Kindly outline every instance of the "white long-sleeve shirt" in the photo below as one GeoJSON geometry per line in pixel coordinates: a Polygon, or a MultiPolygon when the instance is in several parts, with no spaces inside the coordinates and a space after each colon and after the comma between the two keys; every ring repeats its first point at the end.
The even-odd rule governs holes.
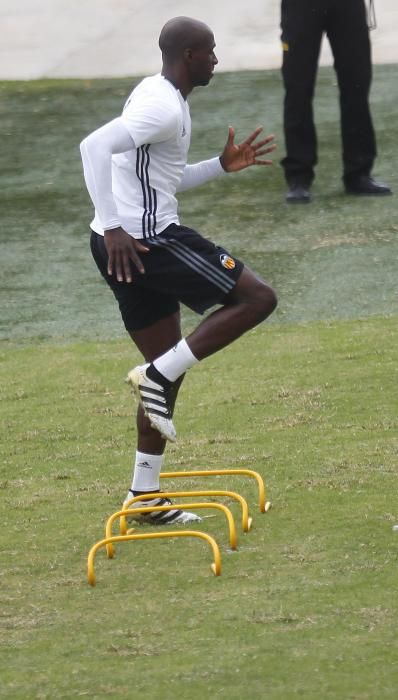
{"type": "Polygon", "coordinates": [[[105,230],[120,226],[135,238],[148,238],[160,233],[172,223],[179,223],[176,192],[202,184],[224,172],[218,157],[192,165],[187,165],[191,131],[191,121],[188,104],[170,81],[159,74],[143,80],[133,91],[127,101],[121,116],[106,124],[89,135],[80,145],[86,185],[95,208],[95,217],[91,224],[93,230],[102,235],[105,230]]]}

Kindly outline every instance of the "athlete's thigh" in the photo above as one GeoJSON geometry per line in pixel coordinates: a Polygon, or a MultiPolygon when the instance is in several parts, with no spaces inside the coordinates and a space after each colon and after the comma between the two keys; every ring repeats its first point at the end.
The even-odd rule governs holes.
{"type": "Polygon", "coordinates": [[[224,298],[233,289],[243,267],[243,262],[233,256],[222,246],[217,245],[194,230],[187,227],[173,224],[164,232],[148,243],[157,253],[157,264],[150,277],[151,284],[157,286],[163,292],[167,289],[173,297],[197,313],[202,314],[213,306],[224,303],[224,298]]]}

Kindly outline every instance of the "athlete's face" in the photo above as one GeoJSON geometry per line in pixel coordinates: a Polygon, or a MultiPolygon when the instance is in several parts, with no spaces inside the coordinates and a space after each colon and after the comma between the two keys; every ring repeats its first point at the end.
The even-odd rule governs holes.
{"type": "Polygon", "coordinates": [[[213,76],[214,69],[218,62],[218,60],[214,52],[215,46],[214,36],[210,31],[204,35],[203,40],[195,49],[191,49],[189,54],[190,62],[190,75],[193,87],[200,86],[207,86],[213,76]]]}

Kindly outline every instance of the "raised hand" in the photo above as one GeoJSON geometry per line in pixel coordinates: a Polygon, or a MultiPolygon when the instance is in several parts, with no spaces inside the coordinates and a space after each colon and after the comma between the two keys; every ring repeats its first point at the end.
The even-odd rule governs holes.
{"type": "Polygon", "coordinates": [[[259,126],[245,141],[238,145],[234,143],[235,133],[234,128],[230,126],[228,138],[225,146],[220,158],[221,165],[226,172],[236,172],[252,165],[271,165],[273,160],[263,159],[261,157],[275,150],[277,145],[273,143],[274,135],[270,135],[259,141],[255,141],[264,128],[259,126]]]}

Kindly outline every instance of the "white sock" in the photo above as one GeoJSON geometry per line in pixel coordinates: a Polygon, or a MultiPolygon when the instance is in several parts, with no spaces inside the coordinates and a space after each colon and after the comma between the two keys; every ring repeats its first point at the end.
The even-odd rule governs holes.
{"type": "Polygon", "coordinates": [[[153,364],[158,371],[166,378],[170,381],[173,382],[199,361],[192,353],[185,339],[183,339],[175,346],[155,360],[153,364]]]}
{"type": "Polygon", "coordinates": [[[163,455],[152,455],[137,451],[136,452],[135,463],[131,488],[132,491],[150,492],[159,490],[160,480],[160,473],[163,462],[163,455]]]}

